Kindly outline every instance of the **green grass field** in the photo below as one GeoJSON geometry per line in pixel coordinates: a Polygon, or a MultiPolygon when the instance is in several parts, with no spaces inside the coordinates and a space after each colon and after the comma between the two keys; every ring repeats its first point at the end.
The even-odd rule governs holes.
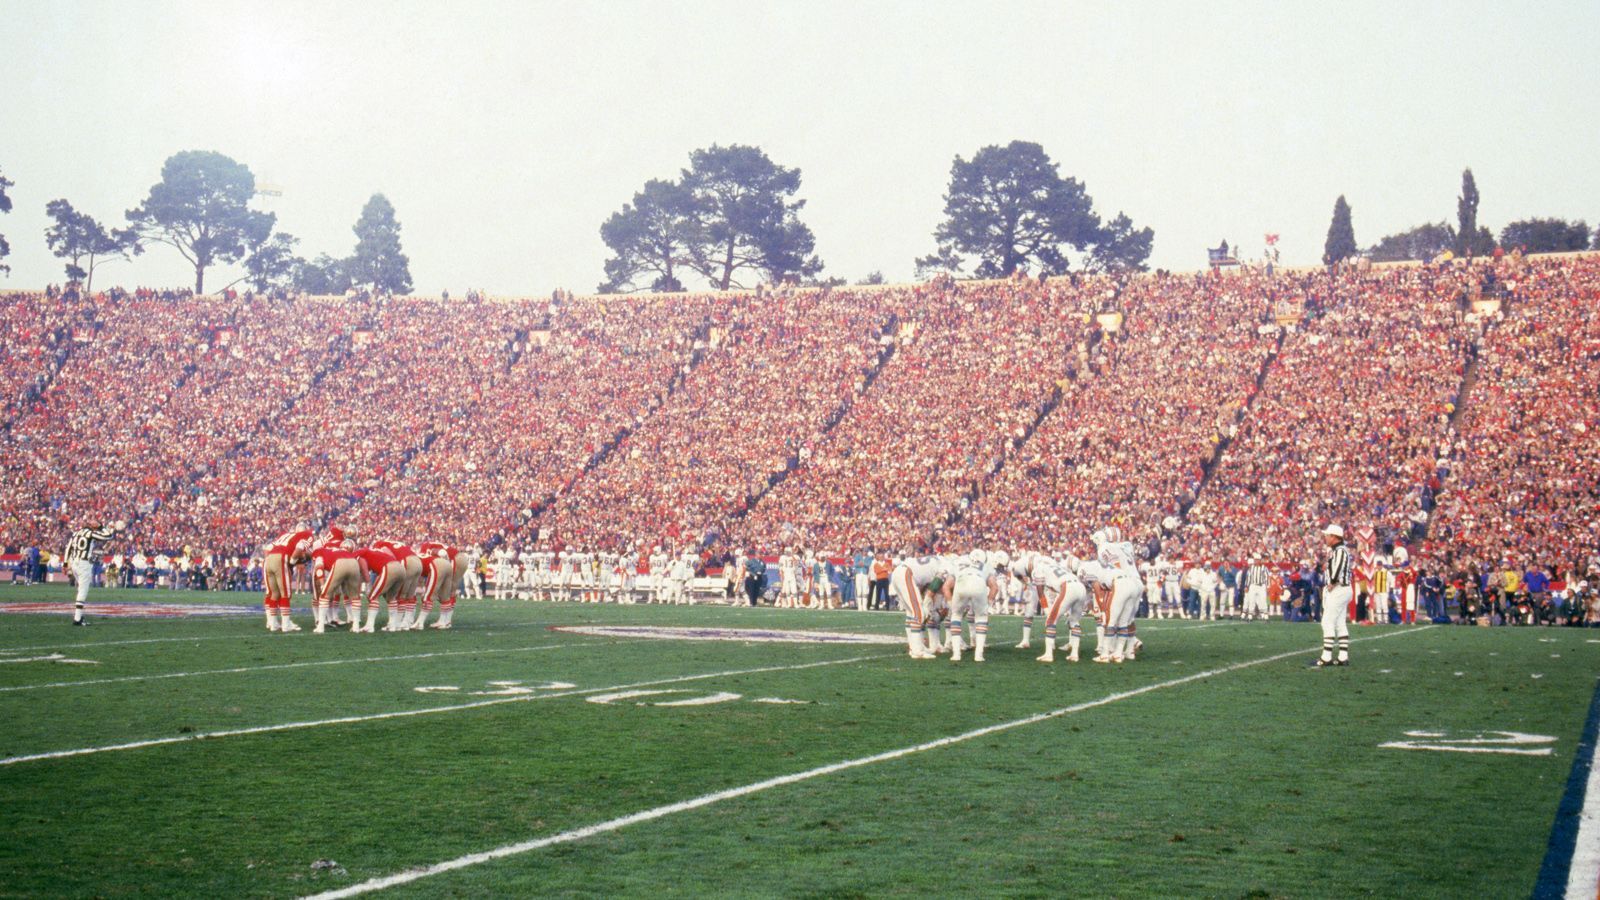
{"type": "MultiPolygon", "coordinates": [[[[464,857],[459,866],[381,889],[388,896],[983,896],[1526,897],[1533,888],[1600,670],[1600,631],[1563,629],[1357,628],[1348,670],[1307,670],[1320,634],[1311,624],[1141,622],[1142,658],[1132,665],[1042,664],[1015,648],[1021,621],[997,616],[987,663],[909,660],[895,645],[686,641],[568,634],[547,627],[582,624],[745,627],[895,635],[896,615],[713,607],[590,606],[492,601],[463,603],[453,632],[315,636],[266,634],[260,618],[98,619],[90,629],[71,629],[62,616],[0,614],[0,896],[299,896],[343,888],[464,857]],[[1528,756],[1383,748],[1386,742],[1493,740],[1489,732],[1527,733],[1528,756]],[[898,755],[894,752],[1063,709],[1061,714],[898,755]],[[673,691],[596,702],[631,690],[673,691]]],[[[245,603],[244,596],[97,591],[93,599],[245,603]]],[[[65,587],[4,587],[0,602],[68,599],[65,587]]]]}

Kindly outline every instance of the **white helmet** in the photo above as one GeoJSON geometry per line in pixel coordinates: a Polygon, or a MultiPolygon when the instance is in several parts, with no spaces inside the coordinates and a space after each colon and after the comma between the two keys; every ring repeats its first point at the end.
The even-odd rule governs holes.
{"type": "Polygon", "coordinates": [[[968,553],[967,558],[968,562],[974,566],[981,567],[986,563],[986,553],[980,549],[973,549],[968,553]]]}
{"type": "Polygon", "coordinates": [[[990,556],[991,561],[996,568],[1002,570],[1007,568],[1010,563],[1010,556],[1008,552],[1004,550],[999,550],[993,552],[990,556]]]}

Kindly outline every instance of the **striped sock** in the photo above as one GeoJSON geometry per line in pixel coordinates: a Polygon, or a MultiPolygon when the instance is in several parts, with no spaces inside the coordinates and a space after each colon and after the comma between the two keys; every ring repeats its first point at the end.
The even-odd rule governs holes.
{"type": "Polygon", "coordinates": [[[1332,638],[1323,638],[1321,660],[1325,662],[1332,661],[1333,657],[1334,641],[1332,638]]]}
{"type": "Polygon", "coordinates": [[[1348,652],[1349,640],[1348,636],[1340,636],[1337,640],[1338,661],[1348,661],[1349,654],[1348,652]]]}

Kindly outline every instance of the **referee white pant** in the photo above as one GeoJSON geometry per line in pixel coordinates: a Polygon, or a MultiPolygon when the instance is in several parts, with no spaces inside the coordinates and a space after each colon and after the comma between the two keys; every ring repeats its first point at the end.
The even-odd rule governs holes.
{"type": "Polygon", "coordinates": [[[1339,660],[1346,660],[1348,656],[1348,607],[1352,594],[1352,588],[1346,584],[1326,588],[1323,597],[1323,609],[1321,622],[1323,635],[1322,660],[1331,660],[1336,650],[1339,660]]]}
{"type": "Polygon", "coordinates": [[[1267,589],[1265,585],[1252,585],[1247,587],[1243,612],[1246,617],[1257,616],[1265,618],[1269,615],[1267,601],[1267,589]]]}
{"type": "Polygon", "coordinates": [[[83,606],[88,595],[93,576],[93,563],[89,560],[74,560],[69,564],[76,583],[76,597],[75,604],[79,607],[83,606]]]}

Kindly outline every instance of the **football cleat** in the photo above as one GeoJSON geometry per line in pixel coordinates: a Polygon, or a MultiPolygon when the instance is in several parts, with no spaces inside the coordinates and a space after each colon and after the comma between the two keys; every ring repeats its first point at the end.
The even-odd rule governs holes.
{"type": "Polygon", "coordinates": [[[76,627],[87,627],[90,623],[85,619],[74,619],[71,624],[76,627]]]}

